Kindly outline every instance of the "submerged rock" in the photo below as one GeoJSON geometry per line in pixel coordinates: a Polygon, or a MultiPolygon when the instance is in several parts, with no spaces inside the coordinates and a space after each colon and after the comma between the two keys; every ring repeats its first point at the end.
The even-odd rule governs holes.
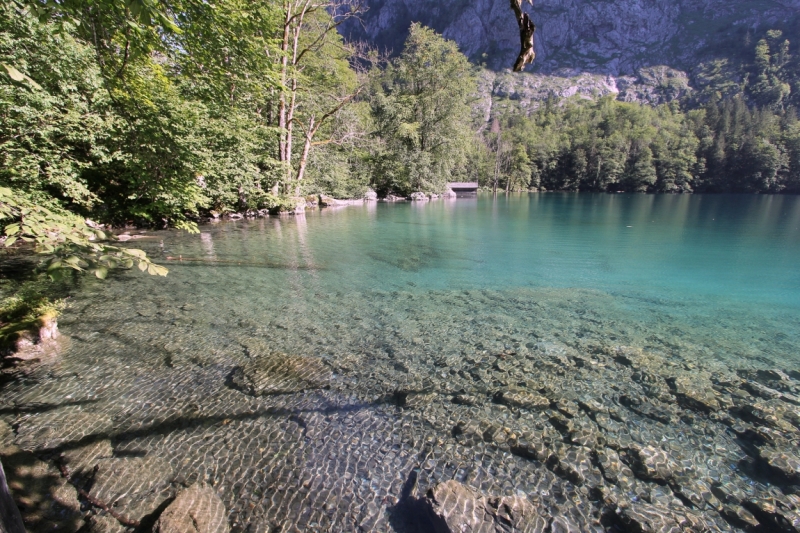
{"type": "Polygon", "coordinates": [[[66,443],[78,442],[87,437],[94,435],[107,434],[113,425],[111,418],[107,416],[85,411],[77,407],[66,407],[51,411],[47,411],[29,416],[22,421],[17,429],[17,433],[15,443],[23,449],[28,450],[39,450],[55,448],[66,443]]]}
{"type": "Polygon", "coordinates": [[[668,481],[674,477],[674,473],[678,466],[677,464],[663,449],[652,446],[643,446],[645,447],[634,446],[630,451],[630,455],[633,459],[633,468],[635,472],[643,478],[663,482],[668,481]]]}
{"type": "Polygon", "coordinates": [[[121,524],[118,520],[109,515],[105,514],[106,515],[94,515],[88,520],[89,530],[92,533],[125,533],[127,530],[125,526],[121,524]]]}
{"type": "Polygon", "coordinates": [[[618,507],[614,512],[616,515],[615,519],[621,522],[624,531],[634,531],[644,533],[694,532],[719,531],[718,527],[708,521],[700,514],[687,509],[675,510],[657,505],[653,505],[642,502],[637,502],[618,507]]]}
{"type": "Polygon", "coordinates": [[[614,484],[618,483],[627,486],[633,476],[633,472],[621,461],[618,454],[614,449],[606,448],[597,452],[597,459],[605,479],[614,484]]]}
{"type": "Polygon", "coordinates": [[[153,528],[154,533],[226,533],[230,530],[227,519],[227,513],[223,502],[212,488],[203,483],[197,483],[183,491],[176,498],[163,512],[153,528]]]}
{"type": "Polygon", "coordinates": [[[255,396],[298,392],[306,390],[323,388],[329,384],[331,377],[331,371],[321,360],[313,357],[290,355],[280,353],[273,353],[266,355],[262,355],[255,358],[234,370],[231,378],[234,385],[245,392],[255,396]]]}
{"type": "Polygon", "coordinates": [[[92,498],[109,506],[116,506],[121,513],[130,519],[138,520],[156,510],[167,497],[160,489],[165,488],[173,474],[172,466],[167,462],[155,456],[129,457],[102,459],[97,463],[95,476],[89,493],[92,498]]]}
{"type": "Polygon", "coordinates": [[[61,453],[60,460],[61,464],[67,468],[71,475],[80,475],[90,473],[101,459],[109,458],[113,456],[113,451],[110,440],[105,439],[76,448],[71,448],[61,453]]]}
{"type": "Polygon", "coordinates": [[[760,456],[772,469],[777,474],[782,477],[789,483],[796,485],[800,485],[800,457],[787,450],[777,450],[767,447],[763,447],[759,451],[760,456]]]}
{"type": "Polygon", "coordinates": [[[686,374],[675,378],[668,379],[667,381],[680,403],[689,408],[695,409],[707,412],[717,411],[721,406],[715,396],[711,382],[707,379],[697,374],[686,374]]]}
{"type": "Polygon", "coordinates": [[[496,396],[496,400],[504,404],[515,407],[531,410],[543,410],[549,408],[551,404],[549,399],[541,395],[526,391],[509,390],[499,392],[496,396]]]}
{"type": "Polygon", "coordinates": [[[453,480],[435,485],[429,492],[425,501],[429,506],[437,532],[452,533],[494,532],[499,533],[543,533],[549,528],[549,523],[525,497],[517,496],[486,497],[465,485],[453,480]]]}

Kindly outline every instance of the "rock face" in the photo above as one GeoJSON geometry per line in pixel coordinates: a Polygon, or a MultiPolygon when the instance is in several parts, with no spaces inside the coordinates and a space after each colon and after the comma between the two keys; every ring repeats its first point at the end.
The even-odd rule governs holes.
{"type": "Polygon", "coordinates": [[[154,528],[154,533],[228,533],[229,528],[225,506],[214,490],[203,483],[197,483],[180,493],[177,497],[164,511],[160,516],[154,528]]]}
{"type": "Polygon", "coordinates": [[[610,95],[621,101],[645,103],[656,105],[689,95],[692,91],[688,74],[683,71],[662,65],[637,69],[633,74],[616,76],[611,74],[587,72],[576,68],[563,68],[551,74],[535,73],[513,73],[509,71],[494,72],[486,69],[481,72],[478,83],[478,98],[473,107],[478,116],[482,116],[487,123],[507,106],[508,99],[524,111],[533,111],[544,101],[552,97],[559,99],[574,97],[593,99],[610,95]]]}
{"type": "Polygon", "coordinates": [[[260,355],[235,370],[232,376],[232,382],[238,388],[254,396],[298,392],[305,390],[322,388],[327,385],[331,377],[331,371],[317,358],[276,353],[260,355]]]}
{"type": "MultiPolygon", "coordinates": [[[[536,61],[530,69],[536,72],[553,73],[563,68],[615,75],[633,75],[639,68],[665,64],[686,70],[697,64],[698,55],[709,45],[747,30],[789,21],[796,17],[800,8],[800,0],[780,0],[757,6],[743,0],[730,1],[716,0],[641,1],[594,2],[587,0],[537,0],[533,9],[527,7],[537,28],[535,36],[536,61]]],[[[400,52],[412,21],[418,21],[457,42],[464,53],[476,62],[483,63],[495,70],[510,69],[519,50],[519,35],[516,20],[507,0],[367,0],[369,9],[360,19],[345,24],[341,31],[347,38],[367,40],[381,47],[400,52]]]]}

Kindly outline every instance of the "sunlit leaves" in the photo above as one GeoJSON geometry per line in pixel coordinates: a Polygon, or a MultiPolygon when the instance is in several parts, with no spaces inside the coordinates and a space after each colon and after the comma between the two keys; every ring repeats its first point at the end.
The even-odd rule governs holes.
{"type": "Polygon", "coordinates": [[[468,99],[475,86],[473,68],[454,42],[446,40],[432,30],[413,23],[403,53],[376,79],[372,101],[373,116],[377,124],[380,138],[386,145],[387,150],[374,159],[375,165],[374,171],[382,182],[377,185],[382,190],[409,193],[416,190],[441,192],[448,181],[459,181],[458,177],[466,172],[467,155],[471,146],[471,117],[468,99]]]}
{"type": "Polygon", "coordinates": [[[90,271],[98,278],[105,279],[110,270],[118,268],[132,268],[135,259],[141,270],[153,275],[166,276],[167,269],[150,261],[145,252],[139,249],[122,247],[110,244],[104,239],[108,236],[93,224],[65,211],[54,211],[35,204],[25,197],[24,193],[0,186],[0,226],[4,226],[5,239],[3,243],[6,248],[12,247],[20,239],[31,244],[37,252],[47,256],[46,271],[53,280],[62,277],[64,272],[70,270],[78,272],[90,271]]]}

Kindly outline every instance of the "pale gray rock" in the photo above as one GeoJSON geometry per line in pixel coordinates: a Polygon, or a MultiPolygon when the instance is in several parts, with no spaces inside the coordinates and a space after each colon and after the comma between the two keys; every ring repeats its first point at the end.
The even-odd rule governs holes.
{"type": "Polygon", "coordinates": [[[429,200],[429,198],[425,193],[421,192],[415,192],[410,195],[410,199],[413,201],[425,201],[429,200]]]}
{"type": "Polygon", "coordinates": [[[319,197],[319,201],[318,203],[320,207],[331,207],[337,205],[337,200],[332,197],[325,195],[320,195],[319,197]]]}

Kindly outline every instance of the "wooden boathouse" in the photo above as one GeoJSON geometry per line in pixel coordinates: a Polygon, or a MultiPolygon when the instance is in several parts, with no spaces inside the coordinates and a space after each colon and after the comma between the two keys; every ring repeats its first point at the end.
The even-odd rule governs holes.
{"type": "Polygon", "coordinates": [[[462,195],[477,194],[478,188],[478,182],[448,182],[448,188],[455,192],[458,195],[462,195]]]}

